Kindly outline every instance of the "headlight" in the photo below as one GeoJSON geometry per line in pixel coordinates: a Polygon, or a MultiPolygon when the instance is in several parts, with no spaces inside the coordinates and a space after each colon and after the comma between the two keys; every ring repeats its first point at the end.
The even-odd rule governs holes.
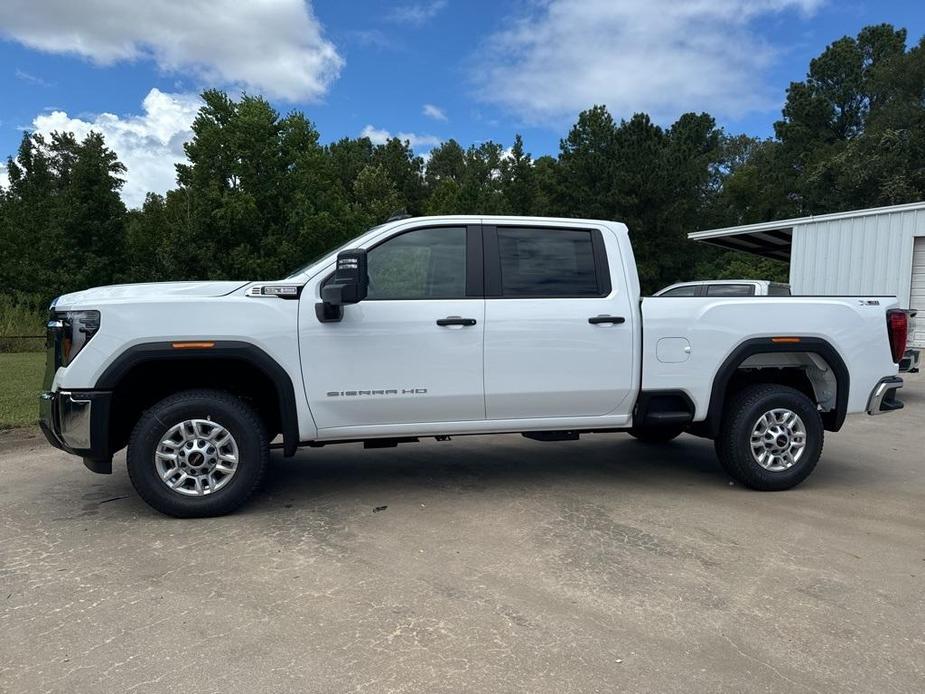
{"type": "Polygon", "coordinates": [[[59,341],[59,365],[67,366],[98,331],[100,326],[100,312],[95,310],[82,310],[80,311],[69,311],[53,314],[56,320],[49,323],[50,329],[52,322],[59,321],[60,336],[59,341]]]}

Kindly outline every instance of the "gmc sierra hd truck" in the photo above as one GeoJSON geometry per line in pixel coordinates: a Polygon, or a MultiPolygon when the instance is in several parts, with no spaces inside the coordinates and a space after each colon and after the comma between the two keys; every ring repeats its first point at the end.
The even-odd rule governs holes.
{"type": "Polygon", "coordinates": [[[208,516],[231,512],[246,501],[263,480],[272,446],[291,457],[299,447],[354,442],[380,447],[463,434],[519,433],[540,441],[576,439],[583,434],[624,431],[647,443],[667,442],[684,432],[714,440],[719,461],[730,476],[755,490],[784,490],[802,482],[818,464],[825,431],[839,431],[849,413],[877,414],[899,409],[897,363],[905,350],[907,319],[894,297],[663,297],[642,299],[627,227],[616,222],[549,218],[449,216],[394,220],[373,229],[285,279],[271,282],[210,281],[109,286],[64,295],[53,301],[48,324],[47,369],[40,404],[42,428],[51,444],[80,457],[92,472],[111,473],[113,455],[127,446],[127,469],[135,489],[153,508],[176,517],[208,516]]]}

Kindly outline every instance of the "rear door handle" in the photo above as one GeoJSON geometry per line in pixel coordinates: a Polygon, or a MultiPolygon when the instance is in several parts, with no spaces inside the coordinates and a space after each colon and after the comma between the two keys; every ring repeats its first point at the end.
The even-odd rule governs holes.
{"type": "Polygon", "coordinates": [[[625,318],[620,316],[598,315],[599,316],[590,317],[587,321],[591,324],[622,324],[625,322],[625,318]]]}
{"type": "Polygon", "coordinates": [[[439,326],[473,326],[477,323],[476,319],[470,318],[465,318],[458,316],[450,316],[445,318],[439,319],[435,322],[439,326]]]}

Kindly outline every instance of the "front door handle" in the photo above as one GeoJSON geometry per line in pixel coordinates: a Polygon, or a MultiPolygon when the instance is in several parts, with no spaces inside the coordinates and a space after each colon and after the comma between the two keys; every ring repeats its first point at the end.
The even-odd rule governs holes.
{"type": "Polygon", "coordinates": [[[588,318],[588,322],[595,325],[600,324],[622,324],[625,322],[625,318],[620,316],[600,315],[588,318]]]}
{"type": "Polygon", "coordinates": [[[476,319],[470,318],[465,318],[458,316],[450,316],[445,318],[439,319],[435,322],[439,326],[473,326],[477,323],[476,319]]]}

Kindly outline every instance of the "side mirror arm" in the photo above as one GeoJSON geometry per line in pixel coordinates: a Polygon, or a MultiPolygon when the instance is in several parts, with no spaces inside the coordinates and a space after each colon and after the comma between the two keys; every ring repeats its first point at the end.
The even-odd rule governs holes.
{"type": "Polygon", "coordinates": [[[317,319],[322,323],[339,322],[343,319],[344,310],[342,305],[335,305],[321,301],[315,304],[315,310],[317,319]]]}

